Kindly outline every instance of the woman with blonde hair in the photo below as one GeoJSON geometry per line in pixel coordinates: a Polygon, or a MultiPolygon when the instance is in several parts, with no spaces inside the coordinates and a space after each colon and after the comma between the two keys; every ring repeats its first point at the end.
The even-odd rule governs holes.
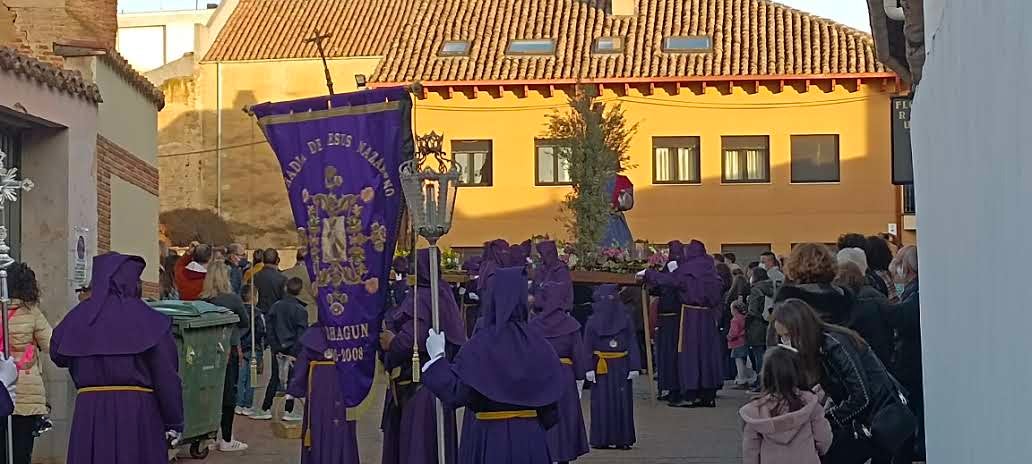
{"type": "MultiPolygon", "coordinates": [[[[8,268],[8,285],[12,299],[8,306],[8,318],[10,326],[10,352],[19,372],[17,383],[18,388],[12,420],[13,455],[15,464],[27,464],[31,463],[35,437],[39,431],[49,428],[47,397],[44,385],[41,366],[38,360],[40,351],[50,352],[52,329],[39,307],[40,291],[34,271],[25,263],[17,263],[8,268]]],[[[0,440],[6,440],[6,433],[0,433],[0,440]]],[[[7,421],[1,421],[0,432],[7,421]]]]}
{"type": "Polygon", "coordinates": [[[233,311],[241,319],[231,335],[230,348],[227,361],[222,408],[221,429],[222,437],[217,446],[218,450],[224,452],[236,452],[246,450],[249,446],[233,438],[233,423],[235,411],[240,359],[240,332],[249,329],[249,317],[241,298],[233,289],[230,277],[230,267],[222,260],[213,260],[208,266],[200,298],[207,302],[233,311]]]}

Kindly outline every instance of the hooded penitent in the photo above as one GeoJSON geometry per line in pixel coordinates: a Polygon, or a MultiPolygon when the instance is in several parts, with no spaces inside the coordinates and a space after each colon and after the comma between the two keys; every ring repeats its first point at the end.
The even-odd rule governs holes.
{"type": "Polygon", "coordinates": [[[93,258],[92,295],[71,310],[53,332],[52,345],[59,347],[59,354],[68,357],[77,357],[107,355],[127,355],[141,353],[151,348],[168,335],[171,327],[171,319],[154,310],[141,299],[141,286],[140,277],[146,265],[143,258],[115,253],[108,253],[93,258]]]}
{"type": "Polygon", "coordinates": [[[572,293],[568,286],[547,282],[538,288],[535,294],[535,304],[541,312],[531,319],[530,325],[540,330],[545,337],[552,338],[572,333],[580,330],[581,326],[579,322],[568,313],[564,305],[566,299],[572,299],[572,293]]]}
{"type": "Polygon", "coordinates": [[[495,274],[493,286],[490,290],[490,300],[484,302],[482,327],[460,350],[454,362],[454,371],[464,382],[491,401],[534,408],[547,406],[557,402],[561,395],[563,386],[556,381],[561,373],[561,366],[558,357],[539,329],[529,326],[527,322],[528,312],[527,303],[528,287],[525,269],[521,267],[499,269],[495,274]]]}

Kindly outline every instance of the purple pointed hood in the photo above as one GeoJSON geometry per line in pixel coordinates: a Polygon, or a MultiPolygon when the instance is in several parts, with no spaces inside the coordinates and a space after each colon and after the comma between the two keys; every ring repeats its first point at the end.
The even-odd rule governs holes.
{"type": "Polygon", "coordinates": [[[540,308],[540,312],[530,320],[530,325],[539,329],[548,338],[563,336],[580,330],[581,326],[579,322],[568,313],[564,303],[568,300],[572,300],[572,287],[548,282],[538,287],[535,296],[535,306],[540,308]]]}
{"type": "Polygon", "coordinates": [[[141,353],[156,345],[171,332],[171,319],[150,307],[141,298],[142,291],[140,277],[146,265],[142,257],[112,253],[96,256],[93,261],[92,292],[90,297],[71,310],[53,331],[51,346],[54,353],[69,357],[116,355],[131,355],[141,353]]]}
{"type": "Polygon", "coordinates": [[[712,308],[717,306],[722,298],[723,281],[717,272],[714,260],[707,252],[704,244],[693,239],[685,249],[685,260],[679,263],[678,269],[674,273],[680,282],[679,286],[681,291],[682,302],[686,304],[695,305],[712,308]]]}
{"type": "Polygon", "coordinates": [[[541,265],[534,270],[533,282],[538,288],[546,284],[552,284],[561,286],[565,289],[569,289],[569,293],[563,293],[560,303],[565,311],[571,311],[573,306],[572,281],[572,277],[566,264],[559,259],[557,247],[555,241],[543,241],[536,246],[541,257],[541,265]]]}
{"type": "Polygon", "coordinates": [[[685,248],[681,241],[676,240],[668,242],[668,261],[676,261],[680,264],[684,259],[685,248]]]}
{"type": "Polygon", "coordinates": [[[587,329],[598,335],[609,337],[617,334],[629,326],[629,315],[619,295],[620,286],[613,284],[605,284],[597,287],[593,293],[593,313],[586,323],[587,329]]]}
{"type": "Polygon", "coordinates": [[[497,239],[486,244],[484,250],[482,259],[479,270],[479,286],[483,287],[488,285],[488,281],[497,269],[504,266],[508,259],[509,249],[509,245],[505,240],[497,239]]]}
{"type": "MultiPolygon", "coordinates": [[[[415,290],[408,292],[406,298],[390,316],[396,320],[418,318],[418,327],[430,327],[432,323],[432,292],[429,274],[430,258],[428,249],[419,249],[417,253],[418,280],[415,290]],[[415,306],[418,298],[418,308],[415,306]]],[[[461,314],[450,286],[442,278],[438,283],[438,294],[440,326],[449,342],[456,345],[466,344],[467,339],[461,314]]]]}
{"type": "Polygon", "coordinates": [[[493,280],[489,301],[484,301],[484,314],[481,328],[458,353],[454,362],[454,371],[467,384],[492,401],[531,408],[541,407],[555,403],[559,400],[564,386],[560,384],[562,366],[556,353],[540,331],[527,323],[527,299],[528,289],[525,269],[521,267],[498,269],[493,280]]]}

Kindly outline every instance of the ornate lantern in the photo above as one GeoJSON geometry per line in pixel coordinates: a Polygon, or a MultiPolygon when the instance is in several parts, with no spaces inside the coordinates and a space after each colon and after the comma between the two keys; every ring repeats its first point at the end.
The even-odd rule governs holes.
{"type": "MultiPolygon", "coordinates": [[[[400,178],[413,229],[429,243],[431,299],[433,328],[440,331],[439,302],[439,284],[440,278],[438,240],[450,231],[459,181],[461,177],[461,166],[446,154],[443,149],[443,135],[433,132],[416,138],[416,153],[414,159],[405,162],[399,167],[400,178]]],[[[437,426],[439,461],[444,462],[443,408],[437,403],[437,426]]],[[[413,380],[416,381],[419,370],[418,348],[414,340],[413,353],[413,380]]],[[[418,260],[416,260],[413,273],[418,274],[418,260]]],[[[418,295],[417,289],[413,295],[418,295]]]]}

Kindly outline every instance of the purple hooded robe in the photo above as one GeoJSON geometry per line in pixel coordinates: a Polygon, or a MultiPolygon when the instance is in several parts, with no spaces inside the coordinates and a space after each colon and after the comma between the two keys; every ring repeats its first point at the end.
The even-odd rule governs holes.
{"type": "Polygon", "coordinates": [[[527,276],[523,267],[499,269],[494,277],[490,300],[486,301],[483,325],[459,352],[453,364],[446,359],[439,359],[424,367],[424,384],[444,401],[456,406],[465,406],[474,413],[464,426],[458,461],[464,464],[550,464],[555,461],[550,455],[545,431],[557,423],[557,404],[563,393],[562,373],[563,365],[539,329],[527,325],[527,276]]]}
{"type": "Polygon", "coordinates": [[[580,332],[581,326],[567,311],[563,305],[572,292],[571,287],[549,281],[540,286],[535,293],[535,304],[541,311],[530,320],[530,326],[539,329],[559,356],[564,368],[562,377],[563,389],[562,395],[558,403],[558,423],[547,432],[549,450],[554,461],[563,462],[572,461],[583,455],[588,453],[589,449],[577,381],[584,381],[586,372],[592,369],[590,354],[585,351],[582,337],[580,332]]]}
{"type": "Polygon", "coordinates": [[[359,456],[356,431],[356,422],[348,420],[346,407],[342,406],[336,367],[327,341],[325,328],[317,324],[307,329],[300,341],[302,348],[297,358],[294,374],[287,389],[287,393],[298,398],[306,398],[302,432],[301,464],[359,464],[359,456]]]}
{"type": "Polygon", "coordinates": [[[181,380],[178,374],[178,353],[171,331],[171,319],[142,302],[140,277],[146,265],[141,257],[107,253],[94,258],[91,296],[71,310],[54,330],[51,342],[51,357],[57,366],[67,368],[79,393],[76,399],[67,456],[68,464],[147,464],[167,462],[168,445],[164,432],[171,430],[183,432],[183,409],[181,380]]]}
{"type": "Polygon", "coordinates": [[[584,339],[586,350],[594,354],[593,358],[596,383],[591,390],[591,421],[590,442],[593,447],[629,447],[636,442],[633,408],[633,383],[628,377],[629,372],[641,370],[641,359],[635,331],[630,320],[629,311],[621,301],[618,285],[606,284],[596,288],[593,294],[593,313],[586,323],[584,339]]]}
{"type": "MultiPolygon", "coordinates": [[[[389,391],[386,399],[382,427],[384,434],[382,464],[413,464],[438,463],[438,443],[436,435],[436,413],[433,393],[423,385],[411,383],[412,351],[414,340],[420,351],[421,363],[429,359],[424,346],[428,331],[432,324],[432,305],[429,272],[419,272],[415,291],[410,291],[406,299],[385,323],[388,329],[396,334],[385,354],[385,367],[390,375],[389,391]],[[418,293],[418,308],[415,300],[418,293]]],[[[450,287],[446,282],[440,279],[438,291],[441,328],[445,334],[449,345],[449,351],[454,352],[467,341],[463,320],[450,287]]],[[[457,451],[457,434],[454,421],[454,411],[446,407],[445,422],[446,461],[450,462],[457,451]]],[[[417,252],[417,264],[419,269],[429,269],[429,251],[422,249],[417,252]]]]}
{"type": "Polygon", "coordinates": [[[722,297],[722,281],[716,271],[714,262],[701,242],[694,240],[685,248],[684,258],[674,272],[647,271],[645,278],[647,285],[675,290],[681,305],[681,320],[678,337],[678,364],[679,384],[684,401],[692,401],[702,396],[712,397],[723,384],[723,362],[721,354],[723,344],[717,325],[722,297]]]}

